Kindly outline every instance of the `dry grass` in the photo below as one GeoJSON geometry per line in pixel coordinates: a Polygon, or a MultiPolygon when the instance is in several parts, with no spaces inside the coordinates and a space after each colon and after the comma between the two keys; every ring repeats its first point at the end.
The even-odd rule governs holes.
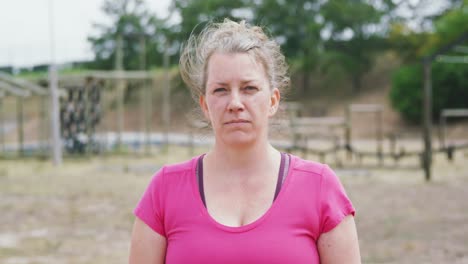
{"type": "MultiPolygon", "coordinates": [[[[31,160],[0,161],[0,263],[126,263],[131,229],[133,219],[132,210],[154,171],[164,164],[189,159],[187,149],[171,148],[170,155],[157,154],[150,157],[136,156],[103,157],[90,159],[66,160],[62,167],[55,168],[47,162],[31,160]]],[[[468,198],[465,189],[468,182],[468,158],[458,151],[453,165],[438,156],[434,169],[434,180],[429,183],[424,182],[422,170],[400,170],[336,169],[357,209],[357,220],[363,263],[468,263],[468,211],[465,202],[468,198]]]]}

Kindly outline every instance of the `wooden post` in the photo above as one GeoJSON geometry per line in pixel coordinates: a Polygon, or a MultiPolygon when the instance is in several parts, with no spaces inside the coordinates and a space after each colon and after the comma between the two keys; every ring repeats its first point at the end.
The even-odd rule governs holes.
{"type": "Polygon", "coordinates": [[[146,155],[150,154],[151,150],[151,139],[150,141],[151,133],[151,129],[152,105],[152,95],[151,82],[145,79],[144,84],[143,91],[144,99],[143,97],[144,113],[144,132],[145,136],[144,141],[144,149],[146,155]]]}
{"type": "Polygon", "coordinates": [[[92,144],[91,140],[92,136],[91,125],[91,101],[89,97],[91,88],[95,84],[95,80],[91,77],[87,79],[84,87],[83,96],[84,109],[85,127],[85,133],[87,137],[87,140],[85,150],[85,155],[89,155],[91,151],[91,144],[92,144]]]}
{"type": "Polygon", "coordinates": [[[443,114],[443,110],[440,116],[439,131],[439,136],[440,146],[444,151],[446,148],[445,140],[446,132],[446,128],[445,130],[446,124],[446,119],[444,115],[443,114]]]}
{"type": "Polygon", "coordinates": [[[60,135],[59,105],[58,92],[58,82],[57,71],[55,65],[51,65],[49,70],[49,74],[50,84],[49,83],[51,105],[50,112],[51,129],[52,145],[52,149],[53,163],[56,167],[62,164],[62,145],[60,135]]]}
{"type": "Polygon", "coordinates": [[[41,96],[40,97],[40,107],[39,111],[40,115],[40,133],[39,140],[40,144],[41,152],[44,156],[47,156],[46,150],[47,148],[47,137],[48,133],[47,128],[47,113],[46,109],[47,101],[46,103],[47,97],[48,96],[43,95],[41,96]]]}
{"type": "Polygon", "coordinates": [[[346,115],[345,124],[345,145],[347,153],[347,156],[348,160],[351,159],[352,155],[351,147],[352,149],[351,142],[351,107],[349,104],[348,106],[345,110],[345,117],[346,115]]]}
{"type": "Polygon", "coordinates": [[[104,141],[102,145],[100,146],[104,146],[100,151],[100,155],[102,156],[107,152],[105,151],[109,145],[109,132],[110,128],[109,124],[104,121],[104,117],[106,113],[107,106],[107,102],[106,91],[111,90],[113,83],[108,80],[107,80],[103,83],[102,87],[101,96],[101,118],[102,130],[105,134],[103,141],[104,141]]]}
{"type": "Polygon", "coordinates": [[[126,81],[120,78],[117,81],[117,127],[117,149],[119,153],[122,149],[122,135],[124,128],[124,90],[126,86],[126,81]]]}
{"type": "Polygon", "coordinates": [[[5,151],[5,130],[4,123],[3,98],[3,94],[0,94],[0,138],[1,150],[3,154],[5,151]]]}
{"type": "Polygon", "coordinates": [[[20,95],[17,98],[17,128],[19,148],[18,151],[19,156],[22,157],[24,154],[24,127],[23,120],[24,122],[23,114],[24,116],[23,109],[23,99],[20,95]]]}
{"type": "Polygon", "coordinates": [[[423,112],[423,133],[424,151],[422,157],[422,163],[425,175],[426,181],[430,181],[431,177],[432,148],[431,144],[432,126],[432,95],[431,72],[431,63],[430,59],[426,59],[423,64],[424,68],[424,79],[423,112]]]}
{"type": "MultiPolygon", "coordinates": [[[[150,152],[150,139],[151,127],[150,129],[151,121],[151,98],[147,98],[151,96],[149,83],[147,79],[142,80],[141,96],[142,116],[144,118],[143,123],[144,137],[143,142],[144,148],[144,152],[147,156],[150,152]]],[[[146,44],[145,35],[141,33],[140,38],[140,46],[141,50],[140,55],[140,68],[142,71],[146,71],[147,64],[146,57],[146,44]]]]}
{"type": "Polygon", "coordinates": [[[143,71],[147,70],[146,69],[146,46],[145,35],[143,34],[141,34],[139,39],[140,49],[141,49],[140,54],[140,69],[143,71]]]}
{"type": "Polygon", "coordinates": [[[167,151],[169,144],[169,140],[170,118],[170,86],[169,65],[168,42],[166,42],[166,45],[164,53],[164,57],[163,61],[165,74],[164,86],[163,95],[163,107],[162,111],[163,115],[164,133],[164,144],[167,151]]]}
{"type": "MultiPolygon", "coordinates": [[[[124,94],[125,84],[123,78],[117,78],[117,85],[116,90],[117,94],[116,99],[117,97],[117,140],[116,145],[118,153],[121,151],[122,143],[122,135],[124,124],[124,94]]],[[[118,33],[116,41],[116,46],[115,67],[121,76],[121,71],[124,69],[123,64],[123,42],[122,35],[118,33]]]]}
{"type": "Polygon", "coordinates": [[[379,161],[379,165],[382,166],[383,164],[383,130],[382,126],[383,116],[383,110],[381,110],[376,112],[376,119],[377,125],[376,123],[377,129],[376,127],[377,143],[377,153],[379,161]]]}
{"type": "Polygon", "coordinates": [[[53,0],[50,0],[49,4],[50,10],[49,14],[50,40],[51,62],[49,68],[49,80],[50,100],[51,98],[50,106],[51,104],[50,112],[51,126],[52,148],[53,163],[56,167],[62,164],[62,144],[60,134],[59,106],[58,83],[57,69],[55,63],[55,43],[54,36],[53,4],[53,0]]]}
{"type": "Polygon", "coordinates": [[[397,137],[396,133],[392,133],[389,137],[390,151],[391,154],[394,159],[394,160],[396,164],[397,159],[395,158],[396,156],[396,143],[397,137]]]}

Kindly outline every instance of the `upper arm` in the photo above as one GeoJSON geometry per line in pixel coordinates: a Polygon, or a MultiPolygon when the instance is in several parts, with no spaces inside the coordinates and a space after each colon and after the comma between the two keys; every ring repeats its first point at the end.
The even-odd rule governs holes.
{"type": "Polygon", "coordinates": [[[347,215],[338,225],[328,232],[321,234],[318,241],[318,247],[321,263],[325,264],[344,263],[361,263],[358,240],[354,217],[351,215],[347,215]]]}
{"type": "Polygon", "coordinates": [[[152,264],[161,263],[165,262],[166,247],[167,245],[166,238],[153,230],[147,225],[137,217],[136,217],[132,233],[129,261],[130,264],[136,263],[141,264],[151,263],[152,264]]]}

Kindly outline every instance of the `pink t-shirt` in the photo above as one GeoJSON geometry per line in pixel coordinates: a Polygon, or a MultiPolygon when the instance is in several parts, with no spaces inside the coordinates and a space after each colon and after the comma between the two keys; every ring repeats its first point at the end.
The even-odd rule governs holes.
{"type": "Polygon", "coordinates": [[[155,231],[167,238],[166,263],[308,263],[320,263],[316,243],[321,234],[329,231],[341,222],[344,217],[355,212],[338,178],[328,166],[315,162],[303,160],[292,155],[288,174],[278,196],[265,214],[255,221],[247,225],[239,227],[231,227],[220,224],[210,216],[201,199],[197,184],[196,171],[198,156],[187,162],[163,167],[154,176],[134,211],[135,215],[155,231]]]}

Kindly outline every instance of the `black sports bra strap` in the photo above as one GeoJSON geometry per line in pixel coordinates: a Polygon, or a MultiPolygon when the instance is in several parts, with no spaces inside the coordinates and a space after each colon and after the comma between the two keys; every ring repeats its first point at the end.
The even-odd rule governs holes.
{"type": "Polygon", "coordinates": [[[205,207],[206,207],[206,204],[204,192],[203,173],[203,159],[205,155],[206,154],[204,154],[200,156],[198,160],[196,173],[200,196],[205,207]]]}
{"type": "MultiPolygon", "coordinates": [[[[285,153],[281,153],[281,157],[280,168],[278,174],[277,182],[274,196],[273,201],[275,200],[279,193],[287,175],[289,170],[290,159],[289,155],[285,153]]],[[[206,208],[206,203],[204,191],[203,174],[203,159],[205,155],[206,154],[202,154],[199,158],[197,162],[196,174],[200,196],[204,205],[205,205],[206,208]]]]}
{"type": "Polygon", "coordinates": [[[288,173],[289,169],[290,157],[289,155],[285,153],[281,153],[281,160],[277,183],[275,193],[273,201],[274,200],[275,200],[279,193],[286,177],[288,173]]]}

